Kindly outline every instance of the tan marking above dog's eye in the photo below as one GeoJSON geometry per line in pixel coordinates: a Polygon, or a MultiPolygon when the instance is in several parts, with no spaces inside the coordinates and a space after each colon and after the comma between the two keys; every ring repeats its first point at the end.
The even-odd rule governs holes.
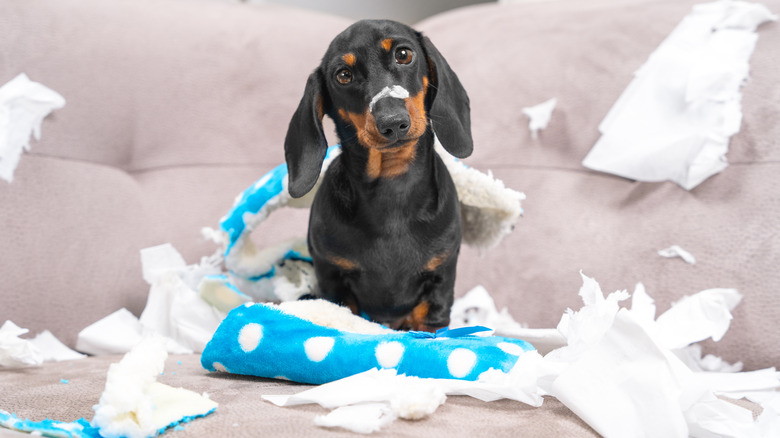
{"type": "Polygon", "coordinates": [[[388,39],[384,39],[381,43],[381,45],[385,51],[390,52],[391,49],[393,45],[393,40],[389,38],[388,39]]]}
{"type": "Polygon", "coordinates": [[[398,47],[395,52],[395,59],[398,64],[408,64],[412,61],[414,56],[414,52],[410,48],[406,47],[398,47]]]}
{"type": "Polygon", "coordinates": [[[354,66],[356,62],[356,58],[355,54],[351,53],[348,53],[342,56],[342,60],[349,66],[354,66]]]}
{"type": "Polygon", "coordinates": [[[350,70],[346,69],[342,69],[337,72],[336,77],[337,81],[342,85],[346,85],[352,82],[353,78],[352,72],[350,70]]]}

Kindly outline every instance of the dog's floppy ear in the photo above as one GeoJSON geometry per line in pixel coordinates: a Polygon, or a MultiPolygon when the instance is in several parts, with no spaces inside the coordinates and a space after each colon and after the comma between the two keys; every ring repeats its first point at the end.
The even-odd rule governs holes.
{"type": "Polygon", "coordinates": [[[311,190],[317,182],[327,150],[327,141],[323,131],[322,122],[324,111],[323,93],[324,89],[323,82],[318,68],[309,77],[306,84],[304,94],[290,122],[284,145],[286,162],[288,167],[289,177],[288,191],[293,198],[298,198],[303,196],[311,190]]]}
{"type": "Polygon", "coordinates": [[[467,158],[473,152],[473,140],[471,135],[469,98],[458,78],[441,54],[428,38],[421,35],[422,44],[426,52],[431,77],[427,97],[429,113],[433,129],[445,149],[454,156],[460,158],[467,158]]]}

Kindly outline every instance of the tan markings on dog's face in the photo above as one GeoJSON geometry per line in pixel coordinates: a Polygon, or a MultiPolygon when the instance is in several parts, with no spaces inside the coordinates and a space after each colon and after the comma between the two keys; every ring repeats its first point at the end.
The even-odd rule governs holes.
{"type": "Polygon", "coordinates": [[[344,55],[343,54],[342,59],[348,66],[353,67],[356,63],[356,58],[355,54],[351,53],[348,53],[344,55]]]}
{"type": "Polygon", "coordinates": [[[334,255],[328,255],[327,260],[334,265],[345,270],[356,270],[360,267],[357,263],[342,257],[334,255]]]}
{"type": "Polygon", "coordinates": [[[381,45],[384,50],[388,52],[392,49],[393,43],[393,39],[388,38],[381,41],[381,45]]]}
{"type": "Polygon", "coordinates": [[[428,261],[424,267],[424,270],[428,272],[432,272],[436,270],[440,266],[441,266],[443,262],[447,260],[449,253],[445,251],[444,253],[437,255],[433,257],[428,261]]]}
{"type": "Polygon", "coordinates": [[[369,149],[369,154],[366,166],[366,172],[370,179],[385,178],[394,178],[407,172],[416,154],[416,147],[417,139],[409,141],[398,147],[385,151],[380,151],[376,149],[369,149]]]}
{"type": "Polygon", "coordinates": [[[346,122],[352,124],[357,133],[359,143],[365,148],[370,149],[380,148],[384,146],[386,142],[384,138],[379,132],[376,126],[376,122],[374,117],[368,109],[361,113],[350,112],[342,108],[338,110],[340,118],[346,122]]]}
{"type": "Polygon", "coordinates": [[[427,77],[423,77],[423,89],[416,94],[405,99],[405,105],[409,114],[411,124],[407,136],[411,138],[418,138],[424,134],[427,127],[427,115],[425,109],[425,98],[427,87],[427,77]]]}
{"type": "Polygon", "coordinates": [[[366,167],[366,172],[370,179],[385,178],[392,178],[406,173],[415,157],[417,140],[424,134],[427,127],[427,115],[425,109],[425,98],[428,82],[427,77],[423,77],[423,87],[421,91],[403,100],[410,117],[410,128],[406,136],[409,140],[394,148],[385,150],[381,149],[388,146],[387,140],[379,133],[374,116],[368,109],[363,113],[356,113],[347,111],[343,108],[338,111],[339,115],[344,121],[353,125],[357,133],[358,142],[369,151],[366,167]]]}

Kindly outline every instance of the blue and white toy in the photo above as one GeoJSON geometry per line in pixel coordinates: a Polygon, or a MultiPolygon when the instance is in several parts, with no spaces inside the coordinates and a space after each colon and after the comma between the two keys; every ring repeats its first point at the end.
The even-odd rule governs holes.
{"type": "MultiPolygon", "coordinates": [[[[228,272],[223,276],[208,278],[201,289],[205,299],[218,307],[232,307],[237,303],[253,301],[292,301],[316,289],[316,282],[304,235],[298,239],[259,250],[249,236],[273,212],[283,207],[309,208],[318,188],[317,184],[308,195],[298,199],[292,198],[287,191],[288,177],[287,165],[283,163],[272,170],[238,196],[231,210],[221,220],[217,238],[223,245],[225,265],[228,272]],[[229,303],[221,303],[221,299],[227,299],[229,303]]],[[[521,201],[526,198],[524,194],[505,187],[503,182],[477,170],[466,166],[446,152],[436,140],[436,149],[449,170],[457,189],[461,205],[463,241],[467,245],[481,249],[488,249],[498,244],[512,229],[522,213],[521,201]]],[[[321,176],[341,151],[339,145],[328,148],[321,172],[321,176]]]]}
{"type": "Polygon", "coordinates": [[[483,327],[470,327],[451,330],[443,329],[436,333],[394,331],[351,314],[349,310],[323,300],[309,300],[280,304],[247,304],[234,308],[222,323],[201,356],[201,364],[208,370],[283,379],[312,384],[323,384],[373,369],[396,369],[399,374],[427,378],[477,380],[482,373],[491,369],[508,372],[522,353],[535,349],[525,341],[494,336],[475,336],[478,332],[489,330],[483,327]]]}
{"type": "MultiPolygon", "coordinates": [[[[229,312],[202,353],[201,361],[205,369],[316,384],[325,383],[376,368],[391,368],[409,376],[475,380],[488,369],[509,371],[522,353],[534,348],[522,340],[488,336],[475,336],[475,329],[444,330],[434,334],[419,332],[397,332],[354,315],[349,310],[323,300],[296,301],[303,295],[316,290],[316,280],[304,237],[260,250],[250,238],[253,231],[274,211],[284,206],[309,208],[318,186],[303,198],[293,199],[287,191],[288,168],[282,163],[238,196],[232,209],[221,221],[217,238],[224,246],[225,275],[205,277],[200,286],[201,297],[221,310],[229,312]],[[273,301],[281,304],[253,304],[273,301]]],[[[437,142],[437,150],[451,174],[456,186],[461,206],[464,243],[484,250],[494,246],[509,232],[522,213],[523,194],[507,188],[499,180],[464,165],[446,152],[437,142]]],[[[323,173],[340,152],[340,147],[329,147],[322,169],[323,173]]]]}

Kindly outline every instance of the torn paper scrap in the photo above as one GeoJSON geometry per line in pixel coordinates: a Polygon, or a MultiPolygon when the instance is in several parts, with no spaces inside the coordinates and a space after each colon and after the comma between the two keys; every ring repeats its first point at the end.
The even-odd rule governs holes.
{"type": "Polygon", "coordinates": [[[667,358],[663,351],[657,347],[629,312],[623,309],[610,317],[611,323],[600,339],[591,342],[575,356],[564,354],[559,356],[572,359],[566,362],[564,371],[545,388],[552,395],[557,398],[604,437],[652,436],[665,437],[687,437],[687,426],[679,401],[679,391],[676,372],[667,362],[667,358]]]}
{"type": "Polygon", "coordinates": [[[441,400],[441,393],[436,390],[436,381],[443,381],[448,379],[428,379],[398,374],[396,370],[391,368],[387,369],[372,368],[366,371],[341,379],[314,387],[294,395],[263,395],[262,398],[278,406],[293,406],[305,404],[316,404],[329,409],[345,406],[371,402],[389,402],[402,393],[415,396],[419,400],[426,398],[437,400],[441,400]]]}
{"type": "Polygon", "coordinates": [[[673,351],[677,356],[687,367],[696,372],[734,373],[741,372],[744,366],[742,362],[736,362],[731,364],[719,357],[710,354],[704,355],[700,344],[693,344],[681,349],[677,349],[673,351]]]}
{"type": "Polygon", "coordinates": [[[317,426],[324,427],[340,427],[358,433],[367,434],[378,431],[383,427],[393,422],[398,417],[386,403],[365,403],[363,404],[353,405],[340,407],[323,416],[319,416],[315,417],[314,421],[317,426]]]}
{"type": "Polygon", "coordinates": [[[217,257],[204,257],[198,265],[187,265],[181,255],[169,243],[142,250],[141,254],[144,278],[150,283],[150,290],[145,308],[139,319],[126,309],[121,309],[83,329],[78,336],[76,347],[80,351],[95,355],[126,353],[138,343],[145,334],[153,333],[166,337],[168,353],[185,354],[201,352],[212,336],[225,314],[205,301],[196,290],[203,279],[219,271],[217,257]]]}
{"type": "Polygon", "coordinates": [[[212,413],[217,407],[217,403],[209,399],[207,395],[201,395],[189,390],[169,386],[156,381],[157,377],[162,374],[167,356],[165,339],[158,337],[147,337],[122,358],[120,362],[112,364],[108,371],[105,389],[98,404],[94,406],[95,414],[91,424],[100,429],[100,435],[104,437],[120,437],[141,438],[155,436],[168,428],[212,413]]]}
{"type": "Polygon", "coordinates": [[[679,257],[684,261],[689,264],[696,264],[696,260],[694,256],[689,252],[677,245],[673,245],[669,247],[658,251],[658,254],[663,257],[670,258],[679,257]]]}
{"type": "Polygon", "coordinates": [[[627,299],[629,295],[625,290],[613,292],[605,298],[598,283],[593,279],[580,272],[583,282],[579,294],[585,306],[576,312],[569,309],[564,313],[557,327],[559,332],[567,339],[567,346],[549,353],[557,359],[561,359],[560,355],[566,352],[568,361],[585,349],[599,342],[612,325],[615,316],[619,308],[619,302],[627,299]]]}
{"type": "Polygon", "coordinates": [[[566,340],[557,329],[553,328],[534,329],[528,328],[514,320],[506,307],[498,311],[494,301],[486,289],[482,286],[477,286],[463,296],[455,300],[451,310],[450,327],[455,328],[470,326],[482,326],[492,328],[497,336],[516,338],[524,340],[532,344],[539,353],[543,355],[566,344],[566,340]]]}
{"type": "Polygon", "coordinates": [[[58,339],[48,330],[45,330],[34,337],[31,341],[41,353],[42,357],[45,362],[52,361],[62,361],[83,359],[88,357],[69,348],[58,339]]]}
{"type": "Polygon", "coordinates": [[[348,409],[328,416],[327,420],[321,417],[317,424],[342,427],[355,431],[374,430],[397,418],[413,420],[421,419],[433,414],[446,400],[446,395],[468,395],[484,401],[490,401],[508,398],[538,406],[543,402],[536,384],[541,357],[535,350],[521,354],[512,372],[506,374],[493,369],[482,374],[477,382],[454,379],[421,378],[397,374],[395,369],[373,369],[342,379],[321,385],[293,395],[263,395],[262,398],[278,406],[295,406],[305,404],[317,404],[330,410],[350,406],[364,406],[355,409],[359,411],[367,409],[367,416],[356,420],[345,415],[355,411],[348,409]]]}
{"type": "Polygon", "coordinates": [[[583,161],[584,167],[641,181],[652,182],[672,180],[688,191],[727,167],[726,155],[730,138],[740,130],[742,116],[741,105],[741,88],[747,79],[750,59],[758,37],[754,30],[761,24],[778,18],[761,5],[737,1],[719,1],[697,5],[693,9],[650,56],[598,127],[602,135],[583,161]]]}
{"type": "Polygon", "coordinates": [[[27,329],[21,328],[8,319],[0,328],[0,366],[9,366],[40,365],[43,361],[43,356],[38,348],[29,340],[19,338],[30,331],[27,329]]]}
{"type": "Polygon", "coordinates": [[[569,324],[561,324],[566,336],[577,335],[568,339],[568,345],[545,356],[547,375],[539,379],[540,389],[557,398],[603,436],[637,436],[720,437],[729,436],[762,437],[761,430],[772,425],[777,416],[770,413],[762,423],[754,422],[750,411],[719,399],[715,395],[739,394],[736,388],[765,390],[774,393],[780,382],[774,369],[753,373],[718,373],[696,372],[687,366],[672,349],[714,335],[719,338],[724,330],[722,322],[731,318],[723,315],[739,303],[739,293],[729,289],[710,289],[683,299],[655,321],[646,321],[654,310],[654,304],[641,285],[636,288],[640,296],[632,301],[631,311],[611,304],[623,296],[622,290],[605,298],[596,281],[583,276],[583,287],[580,294],[585,305],[578,312],[568,311],[561,320],[569,320],[569,324]],[[680,322],[687,318],[694,320],[693,328],[680,322]],[[664,418],[663,424],[656,424],[658,418],[664,418]],[[678,330],[669,329],[676,325],[678,330]]]}
{"type": "Polygon", "coordinates": [[[529,128],[532,138],[537,139],[539,131],[546,129],[550,121],[553,112],[557,104],[557,98],[552,98],[542,103],[532,106],[522,108],[522,113],[529,117],[529,128]]]}
{"type": "Polygon", "coordinates": [[[143,336],[143,329],[137,317],[127,309],[122,308],[88,326],[80,331],[77,337],[76,349],[92,355],[106,355],[127,353],[134,346],[140,342],[143,336]]]}
{"type": "Polygon", "coordinates": [[[691,344],[710,338],[717,342],[721,339],[729,328],[732,318],[731,311],[738,305],[742,298],[741,294],[735,289],[720,288],[705,290],[691,296],[686,296],[674,303],[670,309],[657,318],[654,334],[658,343],[667,349],[677,349],[686,347],[691,344]]]}
{"type": "Polygon", "coordinates": [[[225,315],[203,300],[196,289],[204,277],[221,272],[216,262],[208,257],[204,258],[199,265],[187,265],[178,251],[169,243],[141,250],[142,269],[144,278],[151,286],[145,307],[139,319],[144,329],[171,339],[190,352],[201,352],[216,330],[225,315]]]}
{"type": "Polygon", "coordinates": [[[0,88],[0,177],[10,183],[13,179],[13,174],[19,162],[22,152],[30,149],[30,135],[34,136],[36,140],[40,140],[42,121],[52,110],[64,107],[65,99],[58,93],[39,83],[31,81],[26,74],[22,73],[0,88]]]}

